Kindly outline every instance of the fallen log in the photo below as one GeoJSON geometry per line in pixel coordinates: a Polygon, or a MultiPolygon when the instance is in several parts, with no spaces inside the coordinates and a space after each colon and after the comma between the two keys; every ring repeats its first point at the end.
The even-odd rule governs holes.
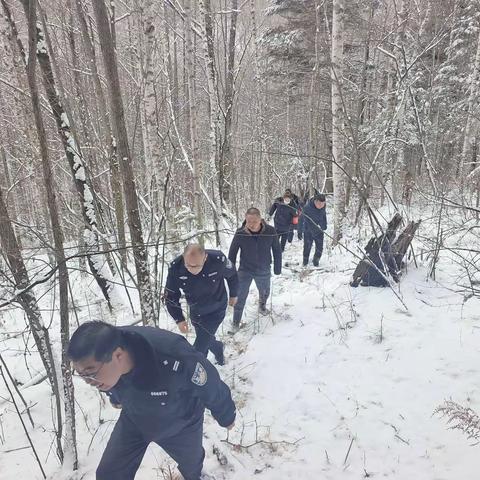
{"type": "Polygon", "coordinates": [[[356,287],[360,285],[365,286],[387,286],[389,283],[388,277],[392,278],[396,283],[400,280],[401,272],[404,265],[403,259],[420,224],[420,221],[416,222],[411,221],[397,237],[397,231],[403,221],[401,215],[396,213],[387,226],[385,233],[379,236],[375,236],[370,239],[365,248],[365,257],[360,261],[355,270],[350,285],[356,287]]]}

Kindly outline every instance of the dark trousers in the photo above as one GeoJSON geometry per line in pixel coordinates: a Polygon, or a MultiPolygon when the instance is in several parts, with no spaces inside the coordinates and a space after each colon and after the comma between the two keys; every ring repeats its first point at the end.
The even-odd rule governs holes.
{"type": "Polygon", "coordinates": [[[291,227],[288,233],[288,237],[287,239],[289,243],[292,243],[294,236],[295,225],[294,227],[292,224],[292,229],[291,227]]]}
{"type": "Polygon", "coordinates": [[[196,338],[193,345],[196,350],[207,356],[209,350],[213,353],[216,358],[222,355],[223,343],[219,341],[215,338],[215,334],[218,328],[224,319],[225,315],[226,309],[222,309],[206,315],[198,315],[194,313],[191,314],[191,320],[196,332],[196,338]]]}
{"type": "Polygon", "coordinates": [[[270,270],[262,272],[250,272],[239,268],[238,273],[239,284],[238,299],[234,309],[233,322],[238,325],[240,323],[252,280],[254,280],[259,292],[259,304],[265,306],[270,293],[271,274],[270,270]]]}
{"type": "MultiPolygon", "coordinates": [[[[150,441],[144,438],[142,433],[130,419],[122,413],[114,428],[96,472],[96,480],[133,480],[142,460],[150,441]]],[[[203,415],[198,419],[194,420],[192,424],[182,430],[174,436],[166,438],[151,439],[163,448],[168,455],[178,464],[178,469],[186,480],[200,480],[205,453],[202,445],[203,429],[203,415]]]]}
{"type": "Polygon", "coordinates": [[[277,232],[280,242],[282,252],[284,251],[288,238],[289,240],[289,238],[291,234],[293,239],[293,230],[292,230],[288,227],[279,227],[275,229],[277,230],[277,232]]]}
{"type": "Polygon", "coordinates": [[[304,236],[303,259],[303,264],[307,265],[309,260],[311,249],[314,242],[315,244],[315,250],[313,260],[314,265],[318,265],[318,263],[322,255],[323,249],[324,236],[323,232],[316,234],[314,238],[311,232],[305,232],[303,238],[304,236]]]}

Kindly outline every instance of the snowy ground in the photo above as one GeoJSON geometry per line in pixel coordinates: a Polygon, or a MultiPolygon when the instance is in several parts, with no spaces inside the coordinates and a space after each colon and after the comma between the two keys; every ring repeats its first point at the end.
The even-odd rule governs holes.
{"type": "MultiPolygon", "coordinates": [[[[256,292],[253,287],[245,317],[247,326],[233,337],[227,333],[232,313],[225,320],[223,336],[227,344],[228,364],[220,368],[223,378],[231,385],[238,408],[236,428],[229,436],[208,415],[205,428],[206,468],[217,480],[276,479],[341,479],[384,478],[399,480],[472,480],[478,477],[478,449],[458,432],[447,430],[445,420],[432,415],[436,407],[449,398],[480,412],[480,396],[477,388],[480,372],[477,359],[480,352],[480,299],[465,299],[457,290],[458,266],[447,255],[441,258],[435,281],[427,280],[428,266],[418,257],[419,269],[410,265],[398,291],[405,307],[390,289],[354,288],[347,286],[355,263],[350,254],[327,248],[319,268],[303,272],[297,263],[301,258],[301,243],[296,240],[287,249],[283,275],[273,279],[272,312],[270,317],[258,317],[256,292]],[[214,447],[229,460],[227,466],[220,466],[214,447]]],[[[81,469],[78,478],[94,478],[94,471],[118,413],[94,389],[77,382],[77,415],[81,469]]],[[[3,386],[0,382],[0,479],[25,478],[42,479],[30,450],[25,448],[28,443],[3,386]]],[[[37,426],[29,429],[47,473],[57,480],[70,478],[61,474],[53,451],[48,386],[44,383],[23,390],[37,426]]],[[[24,329],[24,319],[16,310],[0,313],[0,347],[16,378],[26,383],[36,372],[30,361],[30,374],[26,369],[23,355],[25,336],[13,336],[24,329]]],[[[169,463],[159,448],[151,446],[135,479],[139,480],[162,479],[169,463]]],[[[109,317],[100,305],[86,307],[87,301],[77,312],[81,322],[90,317],[109,317]]],[[[76,278],[75,291],[82,291],[87,299],[92,295],[81,278],[76,278]]],[[[133,320],[126,306],[117,323],[129,323],[133,320]]],[[[174,329],[174,324],[162,315],[162,325],[174,329]]]]}

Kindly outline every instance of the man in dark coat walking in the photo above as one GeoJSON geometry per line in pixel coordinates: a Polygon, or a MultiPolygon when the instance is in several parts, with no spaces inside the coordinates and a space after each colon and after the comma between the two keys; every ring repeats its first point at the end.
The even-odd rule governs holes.
{"type": "MultiPolygon", "coordinates": [[[[289,188],[285,189],[285,193],[290,195],[291,199],[290,205],[296,210],[296,214],[292,219],[292,225],[287,238],[288,243],[292,243],[294,236],[295,229],[297,232],[297,236],[299,233],[299,226],[298,226],[300,214],[301,214],[302,203],[299,197],[289,188]]],[[[301,240],[301,234],[299,238],[301,240]]]]}
{"type": "Polygon", "coordinates": [[[259,292],[259,313],[265,315],[269,313],[266,304],[270,293],[271,273],[272,253],[274,264],[274,275],[280,275],[282,266],[282,254],[276,230],[262,220],[260,212],[257,208],[252,207],[247,210],[244,223],[236,232],[231,244],[228,257],[235,266],[238,250],[240,250],[240,263],[238,271],[239,285],[238,301],[234,307],[233,323],[235,328],[239,327],[251,283],[254,279],[259,292]]]}
{"type": "Polygon", "coordinates": [[[72,335],[67,353],[77,374],[89,384],[110,395],[111,403],[122,410],[113,430],[96,472],[96,480],[133,480],[150,442],[158,443],[178,464],[178,469],[183,480],[203,480],[211,477],[202,472],[205,451],[202,446],[204,408],[208,408],[217,422],[223,427],[230,429],[234,426],[236,411],[228,386],[222,382],[216,369],[201,353],[196,351],[182,336],[158,328],[137,326],[117,327],[97,320],[82,324],[72,335]]]}
{"type": "Polygon", "coordinates": [[[315,194],[313,198],[309,200],[303,209],[301,225],[304,242],[303,255],[303,264],[304,266],[308,265],[311,249],[314,242],[315,244],[315,251],[313,259],[313,265],[318,267],[323,250],[324,232],[327,228],[326,205],[326,199],[324,194],[315,194]]]}
{"type": "Polygon", "coordinates": [[[292,223],[293,219],[297,214],[297,208],[292,203],[292,199],[290,194],[286,192],[282,197],[276,198],[269,211],[269,217],[274,216],[274,226],[280,239],[281,249],[283,253],[286,243],[291,231],[293,231],[293,227],[292,223]]]}
{"type": "Polygon", "coordinates": [[[215,338],[215,333],[225,317],[227,305],[233,306],[237,303],[238,285],[238,277],[235,267],[221,251],[215,250],[205,250],[200,244],[190,244],[185,248],[184,253],[172,262],[169,269],[165,289],[164,298],[168,312],[177,323],[181,333],[188,333],[188,325],[180,305],[181,291],[183,291],[190,309],[190,318],[196,332],[194,347],[207,356],[209,350],[213,353],[218,364],[224,365],[224,344],[215,338]],[[225,279],[229,289],[229,299],[225,286],[225,279]]]}

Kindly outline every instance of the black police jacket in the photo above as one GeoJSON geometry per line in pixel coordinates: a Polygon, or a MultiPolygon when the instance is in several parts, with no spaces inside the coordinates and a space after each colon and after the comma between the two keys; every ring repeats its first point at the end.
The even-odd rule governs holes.
{"type": "Polygon", "coordinates": [[[164,297],[167,309],[177,323],[185,320],[180,304],[181,290],[184,293],[192,315],[203,316],[227,308],[227,294],[224,279],[228,284],[230,297],[236,297],[238,293],[238,276],[234,266],[220,250],[206,250],[207,258],[202,270],[196,276],[185,268],[183,256],[177,257],[170,265],[166,282],[164,297]]]}
{"type": "Polygon", "coordinates": [[[209,409],[212,415],[221,426],[226,427],[234,422],[236,414],[235,404],[232,399],[229,387],[222,381],[216,369],[201,353],[197,351],[181,336],[165,330],[152,327],[136,326],[120,327],[128,350],[134,356],[135,368],[130,372],[122,376],[115,386],[107,393],[111,398],[112,403],[120,403],[122,407],[122,414],[132,421],[146,439],[155,440],[175,435],[184,428],[202,418],[205,407],[209,409]]]}
{"type": "Polygon", "coordinates": [[[273,252],[274,269],[274,273],[278,275],[281,273],[282,265],[282,253],[276,230],[271,226],[262,221],[262,226],[259,233],[252,233],[246,228],[245,223],[236,231],[229,250],[228,258],[235,266],[238,251],[240,248],[240,269],[253,273],[270,272],[273,252]]]}

